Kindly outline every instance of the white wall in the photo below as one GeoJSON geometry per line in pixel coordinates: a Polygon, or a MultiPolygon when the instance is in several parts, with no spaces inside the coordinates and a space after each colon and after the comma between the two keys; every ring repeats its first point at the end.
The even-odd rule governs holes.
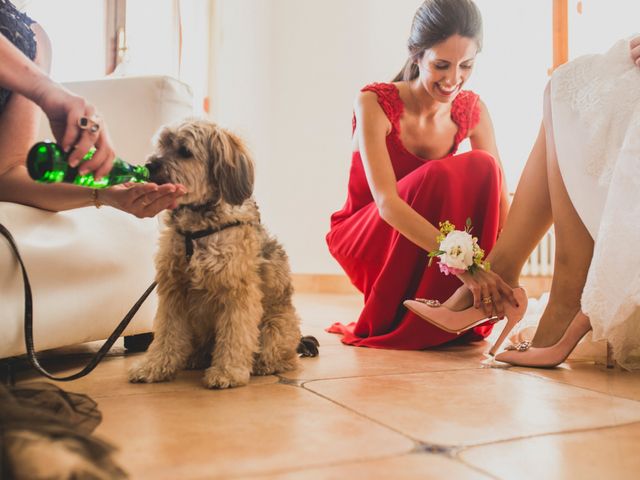
{"type": "MultiPolygon", "coordinates": [[[[402,66],[406,57],[405,46],[414,12],[421,0],[215,0],[212,21],[212,49],[214,53],[211,81],[212,115],[215,120],[243,135],[254,152],[257,165],[256,197],[261,206],[264,222],[286,247],[295,273],[341,273],[340,269],[327,252],[324,237],[328,229],[330,214],[341,207],[345,199],[350,156],[351,119],[353,99],[362,86],[372,81],[389,81],[402,66]]],[[[490,110],[510,190],[514,190],[540,124],[542,94],[552,62],[551,0],[476,0],[484,16],[485,44],[469,86],[483,97],[490,110]]],[[[640,5],[639,0],[615,0],[624,3],[640,5]]],[[[598,30],[590,27],[590,37],[598,36],[598,30]]],[[[585,5],[603,0],[584,1],[585,5]]]]}
{"type": "Polygon", "coordinates": [[[89,80],[103,77],[105,70],[106,37],[104,15],[104,2],[100,0],[11,0],[18,9],[27,13],[31,18],[42,26],[52,42],[52,57],[51,75],[56,81],[63,82],[89,80]]]}
{"type": "Polygon", "coordinates": [[[212,116],[219,123],[240,133],[248,142],[254,154],[257,166],[256,196],[266,225],[284,244],[290,256],[293,270],[298,273],[338,273],[340,269],[327,252],[324,241],[331,213],[341,207],[346,197],[347,174],[349,169],[352,102],[360,87],[369,82],[389,80],[401,67],[405,59],[404,47],[412,16],[418,2],[414,0],[326,0],[321,2],[306,0],[216,0],[213,15],[213,44],[215,63],[212,74],[212,116]]]}
{"type": "Polygon", "coordinates": [[[640,33],[640,0],[569,0],[569,20],[570,24],[569,49],[569,56],[571,60],[583,54],[604,53],[618,40],[640,33]]]}

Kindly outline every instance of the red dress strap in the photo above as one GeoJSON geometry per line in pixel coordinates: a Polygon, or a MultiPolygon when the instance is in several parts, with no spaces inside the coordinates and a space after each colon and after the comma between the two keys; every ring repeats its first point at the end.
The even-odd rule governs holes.
{"type": "Polygon", "coordinates": [[[458,131],[455,137],[453,151],[457,150],[457,146],[469,135],[469,131],[473,129],[479,122],[480,114],[479,96],[472,91],[464,90],[457,95],[452,104],[451,109],[451,118],[458,126],[458,131]]]}
{"type": "MultiPolygon", "coordinates": [[[[376,93],[379,104],[392,125],[393,130],[399,131],[399,120],[404,110],[403,102],[401,101],[397,87],[391,83],[387,83],[376,82],[367,85],[360,90],[364,92],[370,91],[376,93]]],[[[353,129],[355,132],[355,115],[353,121],[353,129]]]]}

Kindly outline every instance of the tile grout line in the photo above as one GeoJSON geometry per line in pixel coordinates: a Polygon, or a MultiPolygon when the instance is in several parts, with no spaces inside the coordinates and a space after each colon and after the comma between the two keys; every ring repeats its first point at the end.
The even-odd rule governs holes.
{"type": "MultiPolygon", "coordinates": [[[[416,371],[392,373],[387,373],[355,376],[331,377],[316,379],[301,379],[289,378],[279,374],[272,375],[278,380],[271,383],[263,383],[255,385],[247,385],[237,388],[252,387],[256,387],[266,385],[273,385],[277,384],[297,386],[303,387],[304,384],[312,382],[330,380],[344,380],[356,378],[374,378],[383,376],[412,375],[424,373],[440,373],[450,371],[463,371],[481,369],[485,367],[466,367],[462,368],[449,370],[440,370],[416,371]]],[[[94,394],[90,397],[96,400],[105,398],[124,397],[139,395],[164,394],[186,391],[190,391],[187,389],[172,389],[159,392],[136,392],[109,394],[94,394]]],[[[158,382],[166,384],[171,382],[158,382]]],[[[315,393],[310,390],[305,388],[305,390],[315,393]]],[[[204,387],[202,388],[206,390],[211,390],[204,387]]]]}
{"type": "Polygon", "coordinates": [[[293,379],[281,376],[280,374],[275,374],[277,377],[287,381],[299,382],[300,384],[304,384],[317,381],[336,380],[359,378],[373,378],[387,376],[409,375],[413,375],[427,373],[457,372],[460,371],[479,370],[486,367],[464,367],[456,369],[419,370],[415,371],[398,372],[363,375],[355,375],[339,377],[311,378],[293,379]]]}
{"type": "Polygon", "coordinates": [[[579,428],[577,429],[535,434],[487,442],[470,445],[465,445],[460,447],[456,454],[475,448],[488,446],[492,446],[510,442],[520,441],[552,436],[569,435],[579,433],[585,433],[605,430],[636,425],[640,426],[640,421],[633,421],[633,422],[589,428],[579,428]]]}
{"type": "Polygon", "coordinates": [[[319,468],[317,469],[345,466],[379,460],[393,459],[401,456],[421,454],[421,452],[412,450],[407,452],[390,455],[385,455],[368,458],[363,458],[356,460],[351,459],[351,460],[338,461],[320,464],[317,465],[313,464],[287,469],[274,470],[256,474],[241,474],[232,476],[228,478],[236,478],[240,479],[245,478],[259,478],[264,476],[268,476],[292,473],[301,473],[310,468],[319,468]]]}
{"type": "MultiPolygon", "coordinates": [[[[298,384],[286,384],[302,389],[342,408],[360,417],[391,431],[396,433],[412,442],[414,446],[411,450],[399,455],[416,454],[426,454],[440,456],[461,464],[468,468],[494,479],[498,478],[479,468],[465,463],[457,456],[457,452],[464,446],[450,446],[434,444],[430,444],[414,438],[410,435],[403,432],[372,418],[341,403],[306,387],[305,384],[311,382],[305,382],[298,384]],[[434,447],[442,451],[427,450],[434,447]]],[[[393,374],[397,376],[402,374],[393,374]]],[[[359,378],[357,377],[348,377],[351,378],[359,378]]]]}
{"type": "MultiPolygon", "coordinates": [[[[437,371],[374,375],[355,377],[347,377],[327,379],[316,379],[304,381],[292,385],[299,387],[380,426],[388,429],[414,442],[415,446],[412,451],[416,453],[420,452],[439,455],[448,458],[491,478],[498,479],[500,478],[464,461],[460,456],[462,452],[475,448],[544,437],[566,435],[604,430],[633,425],[640,425],[640,421],[598,427],[543,433],[469,445],[457,445],[447,446],[426,443],[385,424],[315,391],[311,390],[304,385],[308,383],[327,380],[335,380],[357,378],[366,378],[424,373],[442,373],[437,371]],[[441,453],[425,450],[430,446],[442,449],[441,453]]],[[[574,385],[567,384],[543,377],[542,379],[555,383],[575,387],[574,385]]],[[[488,366],[482,366],[481,368],[489,368],[509,372],[511,368],[496,368],[488,366]]],[[[576,387],[589,391],[616,398],[620,398],[582,387],[576,387]]],[[[536,375],[514,371],[510,373],[516,373],[539,379],[536,375]]],[[[476,370],[474,368],[456,370],[476,370]]]]}
{"type": "Polygon", "coordinates": [[[508,367],[503,369],[509,372],[514,373],[532,378],[535,378],[554,383],[569,386],[587,391],[604,395],[616,398],[625,400],[629,400],[640,404],[640,400],[623,396],[617,395],[612,393],[604,392],[587,387],[579,385],[572,384],[567,382],[558,380],[543,376],[536,375],[535,373],[527,371],[515,370],[510,370],[515,367],[508,367]]]}
{"type": "Polygon", "coordinates": [[[471,468],[474,468],[494,478],[500,479],[501,478],[483,471],[478,467],[476,467],[464,460],[460,455],[467,451],[487,446],[491,446],[520,441],[548,437],[569,435],[579,433],[585,433],[605,430],[634,425],[640,425],[640,421],[624,424],[582,429],[570,430],[559,432],[553,432],[501,440],[479,444],[465,446],[459,449],[455,453],[455,458],[464,465],[471,468]]]}

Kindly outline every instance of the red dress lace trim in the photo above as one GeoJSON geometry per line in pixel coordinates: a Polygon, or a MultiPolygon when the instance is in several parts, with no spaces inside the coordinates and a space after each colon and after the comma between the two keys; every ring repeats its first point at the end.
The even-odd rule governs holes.
{"type": "MultiPolygon", "coordinates": [[[[404,105],[400,98],[397,87],[393,84],[389,83],[372,83],[362,88],[362,92],[370,91],[375,93],[377,96],[378,102],[392,125],[392,130],[399,132],[399,120],[404,111],[404,105]]],[[[354,129],[355,127],[355,117],[354,119],[354,129]]]]}
{"type": "MultiPolygon", "coordinates": [[[[454,138],[454,143],[449,155],[455,154],[459,145],[464,139],[468,137],[470,131],[478,124],[480,116],[480,110],[478,102],[479,96],[472,91],[462,90],[453,101],[451,107],[451,117],[454,122],[458,126],[458,130],[454,138]]],[[[378,82],[369,84],[362,88],[362,92],[370,91],[376,93],[379,104],[392,125],[392,133],[400,142],[400,128],[399,121],[404,111],[404,104],[400,98],[399,91],[396,85],[392,83],[385,83],[378,82]]],[[[352,133],[355,131],[356,123],[355,115],[352,121],[352,133]]]]}
{"type": "Polygon", "coordinates": [[[451,118],[459,127],[454,141],[455,149],[469,135],[469,131],[473,129],[478,124],[480,117],[480,107],[478,101],[480,97],[471,91],[461,91],[454,100],[451,107],[451,118]]]}

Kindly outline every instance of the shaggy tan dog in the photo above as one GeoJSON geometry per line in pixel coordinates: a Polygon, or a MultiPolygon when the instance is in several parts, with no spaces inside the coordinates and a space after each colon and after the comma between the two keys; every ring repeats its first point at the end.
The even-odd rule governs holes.
{"type": "Polygon", "coordinates": [[[166,217],[167,228],[162,232],[156,262],[159,304],[154,323],[155,338],[143,360],[131,368],[128,379],[133,382],[155,382],[169,380],[182,368],[206,368],[203,383],[210,388],[228,388],[247,384],[251,375],[265,375],[288,371],[297,368],[299,343],[303,354],[317,353],[317,341],[308,336],[302,343],[298,318],[291,298],[293,292],[287,255],[282,247],[261,225],[258,209],[252,197],[254,174],[253,162],[244,144],[238,137],[208,121],[193,120],[165,128],[159,133],[156,151],[148,164],[154,182],[183,184],[188,191],[177,208],[166,217]]]}

